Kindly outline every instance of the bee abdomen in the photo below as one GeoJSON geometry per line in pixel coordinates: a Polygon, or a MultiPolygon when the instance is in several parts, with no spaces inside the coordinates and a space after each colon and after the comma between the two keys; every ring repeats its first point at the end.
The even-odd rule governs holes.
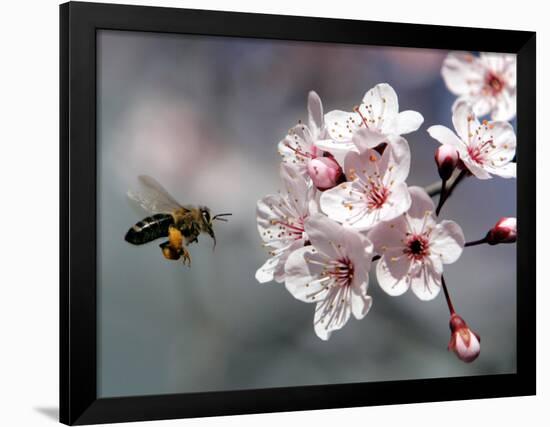
{"type": "Polygon", "coordinates": [[[174,224],[174,220],[171,214],[157,214],[143,219],[130,228],[126,234],[125,239],[129,243],[137,245],[145,244],[158,238],[168,236],[168,230],[170,225],[174,224]]]}

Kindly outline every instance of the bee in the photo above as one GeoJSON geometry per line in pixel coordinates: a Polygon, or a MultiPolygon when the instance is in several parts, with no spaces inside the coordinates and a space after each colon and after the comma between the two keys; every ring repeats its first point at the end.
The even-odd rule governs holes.
{"type": "Polygon", "coordinates": [[[141,188],[138,192],[128,191],[127,196],[151,215],[134,224],[126,233],[125,240],[133,245],[141,245],[166,236],[168,240],[159,245],[163,255],[166,259],[175,260],[182,258],[184,264],[191,265],[191,258],[187,246],[194,242],[198,242],[198,238],[201,233],[206,233],[213,239],[215,248],[216,239],[212,224],[216,220],[226,222],[225,216],[231,215],[231,213],[223,213],[212,216],[208,207],[202,206],[181,206],[153,177],[144,175],[137,177],[141,188]]]}

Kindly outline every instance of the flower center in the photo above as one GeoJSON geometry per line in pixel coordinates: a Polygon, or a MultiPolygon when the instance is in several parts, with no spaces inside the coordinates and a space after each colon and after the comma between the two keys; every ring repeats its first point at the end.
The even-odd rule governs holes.
{"type": "Polygon", "coordinates": [[[415,260],[419,261],[429,254],[429,242],[426,236],[421,234],[414,234],[409,236],[407,240],[405,249],[403,251],[411,260],[415,260]]]}
{"type": "MultiPolygon", "coordinates": [[[[470,156],[471,160],[481,165],[486,162],[487,157],[496,147],[493,140],[490,139],[476,145],[469,145],[467,148],[468,155],[470,156]]],[[[484,121],[483,126],[492,126],[484,121]]]]}
{"type": "Polygon", "coordinates": [[[341,287],[345,287],[350,286],[353,278],[354,267],[350,260],[346,257],[335,261],[331,268],[325,271],[326,276],[332,278],[335,285],[341,287]]]}
{"type": "Polygon", "coordinates": [[[466,149],[471,159],[475,162],[479,164],[483,164],[483,156],[481,151],[479,147],[477,146],[470,146],[466,149]]]}
{"type": "Polygon", "coordinates": [[[288,217],[284,221],[275,219],[271,220],[271,225],[278,225],[279,232],[277,235],[278,238],[284,238],[285,236],[288,238],[293,238],[296,240],[303,238],[304,228],[304,218],[292,218],[288,217]]]}
{"type": "Polygon", "coordinates": [[[504,81],[497,75],[491,72],[489,72],[486,77],[485,86],[486,84],[486,89],[494,96],[498,95],[503,89],[505,85],[504,81]]]}
{"type": "Polygon", "coordinates": [[[387,199],[390,193],[389,189],[382,185],[372,182],[366,185],[366,195],[367,205],[370,210],[379,209],[383,206],[387,199]]]}

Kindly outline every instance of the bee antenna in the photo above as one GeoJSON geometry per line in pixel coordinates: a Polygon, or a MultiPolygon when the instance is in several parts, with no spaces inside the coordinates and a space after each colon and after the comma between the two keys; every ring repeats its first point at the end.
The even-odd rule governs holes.
{"type": "Polygon", "coordinates": [[[216,220],[220,221],[227,222],[228,220],[224,218],[220,218],[226,216],[230,216],[233,214],[231,213],[221,213],[216,215],[212,218],[212,221],[216,220]]]}

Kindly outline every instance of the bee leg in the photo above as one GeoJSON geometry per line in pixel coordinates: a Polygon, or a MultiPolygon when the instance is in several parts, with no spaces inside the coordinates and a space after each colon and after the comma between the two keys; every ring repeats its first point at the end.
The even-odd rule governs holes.
{"type": "Polygon", "coordinates": [[[178,260],[180,256],[183,258],[183,263],[188,265],[190,268],[191,262],[191,257],[189,252],[184,241],[182,233],[180,229],[176,227],[171,225],[169,228],[169,243],[170,249],[178,254],[178,260]]]}
{"type": "Polygon", "coordinates": [[[179,252],[173,250],[171,246],[169,241],[167,241],[159,245],[162,251],[164,257],[169,260],[177,260],[181,257],[180,256],[179,252]]]}
{"type": "Polygon", "coordinates": [[[191,257],[189,252],[186,246],[184,244],[181,249],[182,249],[182,253],[183,263],[186,264],[186,262],[189,268],[191,265],[191,257]]]}
{"type": "Polygon", "coordinates": [[[165,258],[171,260],[177,260],[184,254],[183,247],[183,238],[181,232],[176,227],[170,226],[168,236],[168,241],[163,243],[159,245],[165,258]]]}

